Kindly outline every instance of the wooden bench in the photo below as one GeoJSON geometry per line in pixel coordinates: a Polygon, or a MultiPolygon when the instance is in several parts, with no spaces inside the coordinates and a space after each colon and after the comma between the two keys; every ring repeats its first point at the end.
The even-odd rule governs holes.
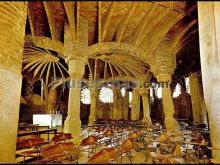
{"type": "Polygon", "coordinates": [[[73,161],[76,163],[78,163],[78,159],[79,153],[80,153],[78,148],[76,148],[75,144],[72,142],[57,142],[59,143],[51,144],[41,149],[39,153],[39,159],[33,162],[30,163],[33,164],[38,164],[55,163],[62,163],[62,161],[67,160],[73,161]]]}
{"type": "Polygon", "coordinates": [[[45,126],[33,125],[19,125],[18,128],[18,130],[25,130],[30,129],[32,131],[37,131],[42,128],[47,129],[49,129],[49,126],[45,126]]]}
{"type": "Polygon", "coordinates": [[[17,133],[17,137],[25,136],[30,135],[37,135],[44,134],[48,134],[48,142],[49,140],[49,134],[50,136],[51,132],[54,132],[52,134],[56,135],[57,133],[57,129],[47,129],[43,130],[35,131],[23,132],[17,133]]]}

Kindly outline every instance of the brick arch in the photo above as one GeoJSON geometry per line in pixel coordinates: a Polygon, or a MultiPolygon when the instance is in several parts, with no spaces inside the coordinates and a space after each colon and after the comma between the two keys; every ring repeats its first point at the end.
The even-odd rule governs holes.
{"type": "Polygon", "coordinates": [[[30,35],[26,35],[25,38],[25,43],[27,46],[34,45],[38,47],[55,51],[61,55],[62,57],[64,53],[64,44],[62,42],[58,41],[54,41],[47,37],[41,36],[34,36],[34,37],[30,35]]]}
{"type": "Polygon", "coordinates": [[[145,61],[145,59],[144,52],[140,49],[130,44],[126,43],[108,42],[102,42],[104,43],[99,43],[92,45],[87,48],[87,56],[90,58],[96,57],[97,55],[102,54],[112,53],[125,54],[130,55],[141,60],[145,61]]]}

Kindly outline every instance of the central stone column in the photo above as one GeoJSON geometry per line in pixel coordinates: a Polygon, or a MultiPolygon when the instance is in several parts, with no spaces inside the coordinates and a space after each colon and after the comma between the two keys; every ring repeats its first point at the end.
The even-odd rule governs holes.
{"type": "Polygon", "coordinates": [[[25,29],[27,14],[27,3],[21,1],[19,2],[0,2],[0,29],[1,27],[0,34],[0,93],[0,154],[0,163],[8,164],[9,163],[15,163],[16,145],[17,134],[19,114],[20,98],[21,94],[22,78],[21,70],[22,66],[22,60],[24,41],[25,33],[25,29]]]}
{"type": "Polygon", "coordinates": [[[140,110],[140,100],[139,89],[133,89],[132,94],[132,102],[131,100],[132,104],[131,116],[131,120],[139,120],[140,110]]]}
{"type": "Polygon", "coordinates": [[[82,78],[84,74],[85,68],[85,63],[81,61],[75,60],[70,60],[69,63],[69,73],[71,78],[69,91],[68,108],[68,115],[65,121],[64,126],[64,132],[67,133],[71,133],[76,139],[79,138],[80,134],[81,127],[80,112],[80,102],[81,88],[79,83],[82,78]]]}
{"type": "Polygon", "coordinates": [[[96,122],[96,107],[97,97],[98,91],[95,89],[90,89],[90,96],[91,100],[90,111],[89,122],[88,126],[93,126],[94,122],[95,120],[96,122]]]}
{"type": "Polygon", "coordinates": [[[143,117],[142,121],[148,125],[146,126],[151,126],[152,124],[150,116],[149,102],[148,95],[148,91],[150,90],[146,89],[141,89],[139,92],[142,98],[143,106],[143,117]]]}
{"type": "Polygon", "coordinates": [[[171,95],[171,91],[170,87],[169,82],[171,82],[171,74],[167,73],[161,73],[156,76],[158,82],[162,88],[162,99],[164,111],[165,117],[165,123],[166,129],[171,130],[175,130],[179,129],[179,125],[177,121],[175,120],[174,115],[174,107],[173,100],[171,95]]]}
{"type": "Polygon", "coordinates": [[[47,109],[47,113],[49,114],[54,112],[56,108],[57,95],[57,91],[56,88],[52,87],[51,86],[50,91],[48,96],[47,109]]]}

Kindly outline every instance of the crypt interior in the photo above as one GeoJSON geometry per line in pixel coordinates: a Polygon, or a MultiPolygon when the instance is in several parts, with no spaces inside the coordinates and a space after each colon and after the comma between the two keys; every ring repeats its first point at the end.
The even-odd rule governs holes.
{"type": "Polygon", "coordinates": [[[220,163],[220,30],[220,3],[212,1],[49,1],[1,1],[0,6],[0,108],[0,163],[29,164],[135,164],[215,164],[220,163]]]}

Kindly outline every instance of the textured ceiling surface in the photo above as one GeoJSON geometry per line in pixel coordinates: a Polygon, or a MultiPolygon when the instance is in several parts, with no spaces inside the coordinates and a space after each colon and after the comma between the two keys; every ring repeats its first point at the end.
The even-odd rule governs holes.
{"type": "Polygon", "coordinates": [[[36,38],[44,37],[48,38],[53,42],[60,46],[59,51],[56,45],[53,49],[52,45],[50,49],[62,54],[62,46],[64,42],[65,23],[68,22],[75,33],[77,33],[77,26],[81,19],[76,19],[80,17],[88,21],[88,47],[98,43],[112,42],[129,44],[144,52],[142,58],[119,53],[114,53],[98,55],[93,58],[89,59],[84,78],[88,79],[90,72],[95,79],[120,79],[145,78],[150,72],[150,61],[159,53],[164,53],[166,59],[166,54],[171,54],[176,57],[176,64],[175,75],[180,77],[185,76],[192,72],[200,70],[199,48],[197,6],[197,2],[177,1],[125,1],[79,1],[75,2],[53,1],[28,1],[28,15],[26,27],[26,34],[36,38]]]}

